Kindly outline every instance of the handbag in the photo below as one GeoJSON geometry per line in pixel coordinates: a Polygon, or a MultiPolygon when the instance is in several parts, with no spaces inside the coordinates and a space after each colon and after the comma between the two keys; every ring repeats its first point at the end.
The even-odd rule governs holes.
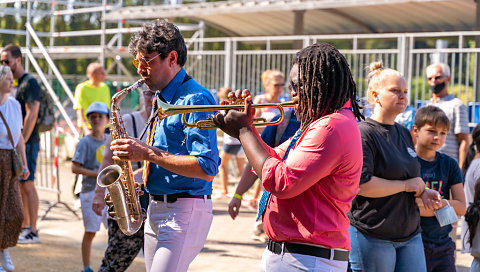
{"type": "Polygon", "coordinates": [[[14,145],[13,137],[12,136],[8,125],[3,115],[0,110],[0,116],[2,119],[7,129],[8,135],[13,148],[12,151],[12,161],[13,169],[12,169],[16,177],[22,176],[24,172],[24,168],[22,159],[20,155],[17,151],[14,145]]]}

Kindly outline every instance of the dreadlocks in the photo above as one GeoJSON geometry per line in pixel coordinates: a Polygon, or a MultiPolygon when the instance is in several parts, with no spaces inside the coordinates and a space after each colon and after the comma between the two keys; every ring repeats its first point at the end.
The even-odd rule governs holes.
{"type": "Polygon", "coordinates": [[[353,79],[347,62],[344,57],[336,48],[329,44],[325,43],[317,43],[303,49],[296,54],[293,64],[298,64],[298,81],[299,109],[298,114],[304,128],[313,121],[323,116],[336,112],[350,99],[353,109],[354,116],[359,120],[364,119],[363,115],[360,112],[356,99],[356,85],[353,79]]]}

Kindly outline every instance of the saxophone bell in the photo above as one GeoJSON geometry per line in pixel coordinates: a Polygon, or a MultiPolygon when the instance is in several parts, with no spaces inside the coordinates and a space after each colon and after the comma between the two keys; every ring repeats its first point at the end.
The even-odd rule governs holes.
{"type": "MultiPolygon", "coordinates": [[[[97,183],[100,187],[107,188],[109,192],[105,197],[105,203],[109,206],[108,213],[111,217],[116,217],[119,227],[127,235],[133,235],[137,230],[133,232],[136,228],[137,223],[141,225],[146,217],[146,212],[142,207],[141,210],[142,217],[135,216],[131,216],[128,211],[128,207],[117,207],[119,202],[128,206],[127,194],[128,196],[127,190],[121,180],[122,174],[122,168],[118,165],[110,165],[102,170],[97,177],[97,183]],[[115,206],[115,210],[111,208],[115,206]]],[[[139,187],[135,186],[136,194],[139,187]]]]}

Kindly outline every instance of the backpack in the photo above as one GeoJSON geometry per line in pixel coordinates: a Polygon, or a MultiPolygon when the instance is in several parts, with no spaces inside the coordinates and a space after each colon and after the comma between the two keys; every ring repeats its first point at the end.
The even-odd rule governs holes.
{"type": "MultiPolygon", "coordinates": [[[[53,127],[55,123],[55,114],[54,103],[50,95],[42,88],[40,92],[40,103],[36,125],[38,132],[43,132],[50,131],[53,127]]],[[[27,74],[25,78],[22,81],[21,85],[27,84],[30,79],[33,78],[30,74],[27,74]]]]}

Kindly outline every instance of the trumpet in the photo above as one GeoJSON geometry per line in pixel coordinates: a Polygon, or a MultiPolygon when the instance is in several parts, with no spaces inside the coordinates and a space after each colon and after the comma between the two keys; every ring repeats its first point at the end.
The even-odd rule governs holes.
{"type": "MultiPolygon", "coordinates": [[[[201,119],[194,123],[189,123],[186,119],[186,114],[189,113],[212,111],[229,110],[238,110],[240,111],[245,109],[245,104],[216,105],[198,105],[188,106],[172,105],[164,102],[157,98],[158,111],[157,112],[160,120],[169,116],[178,114],[182,114],[182,121],[186,127],[196,127],[200,129],[212,129],[217,127],[211,119],[201,119]]],[[[282,122],[284,115],[284,107],[292,108],[296,105],[294,101],[287,101],[289,102],[275,103],[270,103],[252,104],[252,107],[257,108],[277,108],[280,113],[280,118],[275,121],[267,121],[263,118],[254,118],[253,122],[253,126],[260,126],[277,125],[282,122]]]]}

